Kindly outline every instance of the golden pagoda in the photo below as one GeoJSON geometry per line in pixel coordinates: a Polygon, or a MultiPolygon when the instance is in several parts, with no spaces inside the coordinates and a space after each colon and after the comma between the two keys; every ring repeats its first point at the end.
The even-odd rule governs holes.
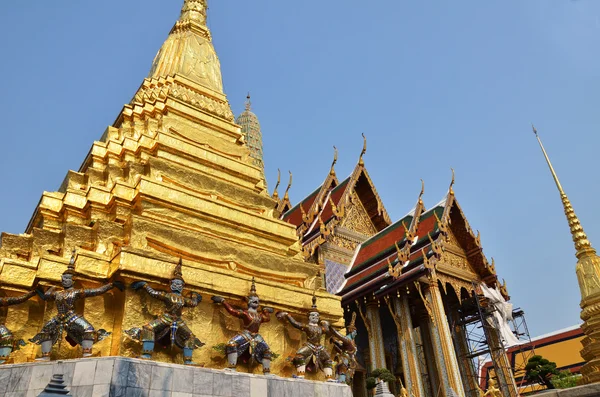
{"type": "Polygon", "coordinates": [[[586,384],[600,382],[600,258],[591,244],[572,206],[568,197],[565,193],[535,128],[532,127],[550,170],[561,197],[561,199],[575,246],[577,261],[576,270],[581,296],[581,318],[584,322],[581,328],[586,336],[582,341],[583,347],[581,354],[586,362],[581,369],[582,378],[581,383],[586,384]]]}
{"type": "MultiPolygon", "coordinates": [[[[240,324],[207,298],[215,294],[240,302],[249,290],[253,276],[261,304],[305,316],[315,292],[322,318],[340,326],[343,314],[339,298],[322,288],[318,265],[305,261],[295,226],[279,219],[282,201],[267,194],[263,166],[255,161],[224,93],[219,62],[206,23],[206,0],[185,0],[180,16],[154,60],[151,70],[129,104],[125,105],[114,122],[93,145],[78,171],[69,171],[59,191],[44,193],[23,235],[3,233],[0,244],[0,276],[2,294],[12,296],[30,290],[37,284],[45,288],[59,283],[73,250],[77,250],[74,265],[76,286],[94,287],[116,279],[126,281],[143,280],[158,288],[167,284],[180,257],[187,291],[198,292],[205,298],[197,308],[186,312],[188,326],[207,346],[194,351],[194,361],[207,367],[224,368],[224,356],[212,347],[227,341],[239,328],[240,324]]],[[[136,357],[140,347],[125,338],[123,331],[137,324],[144,324],[160,311],[161,306],[128,287],[124,292],[113,290],[106,294],[86,299],[80,310],[91,323],[113,334],[93,346],[96,354],[136,357]]],[[[54,314],[54,303],[32,298],[26,303],[8,308],[5,323],[17,338],[29,339],[54,314]]],[[[284,359],[295,352],[300,343],[301,333],[274,319],[261,328],[261,333],[281,359],[273,361],[272,372],[289,376],[293,367],[284,359]]],[[[30,361],[39,356],[39,346],[29,344],[10,356],[14,363],[30,361]]],[[[53,351],[52,359],[80,357],[80,350],[63,343],[53,351]]],[[[163,352],[155,355],[159,361],[180,362],[175,353],[163,352]]]]}

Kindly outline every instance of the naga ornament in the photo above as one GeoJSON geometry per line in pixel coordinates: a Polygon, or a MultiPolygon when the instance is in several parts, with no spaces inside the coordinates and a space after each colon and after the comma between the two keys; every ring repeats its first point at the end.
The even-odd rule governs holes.
{"type": "Polygon", "coordinates": [[[75,272],[75,250],[74,250],[67,269],[62,275],[62,291],[57,291],[52,287],[45,291],[37,290],[42,300],[54,300],[57,308],[58,313],[42,327],[41,331],[29,340],[41,346],[42,357],[37,360],[44,361],[50,360],[50,354],[52,347],[62,336],[63,330],[67,334],[66,339],[72,346],[81,345],[84,358],[92,355],[92,345],[97,342],[107,337],[110,333],[103,329],[96,330],[84,317],[75,312],[75,302],[78,300],[101,295],[114,288],[124,291],[124,284],[118,280],[93,289],[75,289],[73,279],[75,272]]]}
{"type": "Polygon", "coordinates": [[[182,318],[182,309],[185,307],[194,308],[201,302],[202,296],[192,291],[189,298],[185,298],[182,294],[185,284],[182,275],[182,260],[180,259],[174,270],[170,285],[171,292],[153,290],[145,281],[136,281],[130,286],[135,290],[143,288],[153,298],[164,302],[166,310],[154,320],[146,324],[141,328],[135,327],[125,331],[126,335],[135,340],[143,342],[141,359],[150,359],[154,351],[155,342],[161,342],[172,347],[175,345],[183,350],[184,364],[193,366],[192,356],[193,350],[204,345],[193,333],[182,318]]]}
{"type": "MultiPolygon", "coordinates": [[[[12,351],[20,349],[20,347],[26,344],[22,339],[15,340],[12,333],[4,324],[0,324],[0,364],[5,363],[12,351]]],[[[36,290],[29,292],[26,294],[16,297],[4,297],[0,298],[0,307],[6,316],[6,307],[19,304],[25,302],[36,294],[36,290]]]]}
{"type": "Polygon", "coordinates": [[[245,310],[236,309],[226,302],[224,298],[219,296],[214,296],[211,298],[214,302],[223,304],[228,313],[242,320],[243,324],[243,330],[232,338],[227,344],[226,351],[229,368],[231,370],[235,370],[239,358],[247,353],[254,360],[262,365],[264,374],[270,374],[270,365],[272,354],[269,347],[259,332],[261,324],[270,321],[270,314],[273,313],[273,309],[269,307],[264,307],[260,313],[258,309],[260,301],[256,291],[255,281],[253,277],[250,292],[247,299],[248,308],[245,310]]]}
{"type": "Polygon", "coordinates": [[[356,357],[355,357],[357,349],[355,340],[357,333],[357,329],[355,325],[356,317],[356,313],[354,312],[350,323],[347,327],[347,335],[343,335],[333,328],[329,328],[333,337],[329,340],[333,343],[335,354],[337,382],[344,383],[351,384],[357,365],[356,357]]]}
{"type": "Polygon", "coordinates": [[[286,312],[277,312],[276,316],[281,321],[287,320],[292,326],[306,333],[307,341],[298,351],[292,361],[296,369],[297,374],[295,377],[300,378],[304,378],[307,366],[314,366],[315,369],[321,369],[325,374],[327,381],[335,381],[332,379],[333,369],[333,363],[329,354],[321,343],[322,334],[330,335],[331,331],[330,324],[326,321],[320,321],[320,315],[317,309],[316,301],[316,297],[313,293],[312,304],[312,308],[308,315],[308,324],[301,323],[297,321],[290,315],[286,312]]]}

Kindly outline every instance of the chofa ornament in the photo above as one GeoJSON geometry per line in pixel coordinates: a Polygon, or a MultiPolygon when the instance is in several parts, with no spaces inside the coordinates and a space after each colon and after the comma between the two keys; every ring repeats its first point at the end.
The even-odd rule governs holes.
{"type": "Polygon", "coordinates": [[[67,269],[62,275],[61,280],[63,291],[56,291],[54,286],[45,291],[36,290],[44,301],[54,300],[58,313],[42,327],[41,331],[29,340],[41,346],[42,356],[38,360],[49,361],[52,347],[62,336],[63,332],[66,332],[66,339],[72,346],[81,345],[83,357],[92,356],[92,344],[107,337],[110,333],[103,329],[96,330],[83,316],[75,312],[75,301],[103,294],[114,288],[118,288],[120,292],[124,290],[124,284],[119,281],[114,281],[97,288],[89,289],[75,289],[73,279],[75,272],[76,251],[74,249],[67,269]]]}
{"type": "Polygon", "coordinates": [[[190,292],[190,298],[185,298],[182,294],[185,284],[182,275],[182,262],[181,257],[173,272],[170,284],[171,292],[156,290],[149,286],[146,281],[138,281],[131,284],[132,289],[137,290],[143,288],[152,298],[163,301],[165,305],[165,311],[155,319],[139,328],[135,327],[124,331],[126,335],[135,340],[143,342],[141,359],[151,359],[156,342],[161,342],[171,346],[177,346],[183,350],[184,362],[188,366],[194,364],[192,360],[193,350],[204,345],[193,333],[182,318],[182,309],[185,307],[194,308],[201,302],[202,298],[198,293],[190,292]]]}
{"type": "Polygon", "coordinates": [[[229,369],[235,370],[240,357],[247,354],[256,362],[262,364],[264,374],[269,374],[272,355],[270,348],[259,332],[261,324],[270,321],[270,315],[274,310],[269,307],[263,307],[259,313],[258,309],[260,302],[256,289],[255,281],[253,277],[250,292],[247,299],[247,309],[243,310],[232,307],[223,297],[217,296],[212,297],[213,302],[217,304],[223,304],[228,313],[242,320],[243,324],[243,330],[229,340],[226,347],[226,351],[229,369]]]}

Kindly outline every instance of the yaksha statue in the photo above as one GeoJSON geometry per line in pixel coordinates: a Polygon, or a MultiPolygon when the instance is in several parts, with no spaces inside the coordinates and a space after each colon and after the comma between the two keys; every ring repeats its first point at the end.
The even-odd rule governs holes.
{"type": "Polygon", "coordinates": [[[238,358],[248,352],[251,358],[263,365],[263,374],[269,374],[272,355],[269,347],[265,341],[259,333],[260,325],[270,321],[270,315],[274,309],[265,306],[260,313],[258,310],[260,301],[256,291],[255,281],[253,277],[250,292],[247,300],[248,308],[245,310],[240,310],[233,307],[222,297],[214,295],[211,299],[216,303],[222,303],[226,310],[232,315],[242,320],[244,329],[230,340],[227,345],[226,351],[229,369],[234,370],[236,369],[238,358]]]}
{"type": "Polygon", "coordinates": [[[170,285],[171,292],[153,290],[145,281],[136,281],[130,286],[135,290],[142,288],[153,298],[164,302],[166,310],[154,320],[144,325],[141,329],[137,327],[124,331],[126,335],[137,341],[143,342],[141,359],[150,359],[156,342],[162,342],[171,346],[175,345],[183,350],[184,361],[185,365],[193,365],[192,356],[193,350],[204,345],[192,332],[181,317],[183,307],[196,307],[203,298],[198,294],[192,291],[189,298],[184,298],[182,294],[185,284],[182,275],[182,260],[180,259],[174,270],[170,285]]]}
{"type": "Polygon", "coordinates": [[[331,341],[333,343],[336,354],[335,358],[337,363],[336,368],[337,382],[351,384],[357,366],[356,357],[355,357],[357,349],[355,339],[357,334],[357,330],[355,325],[356,317],[356,313],[354,312],[350,323],[347,327],[347,333],[345,336],[332,327],[330,328],[332,336],[331,341]]]}
{"type": "Polygon", "coordinates": [[[293,360],[297,373],[296,378],[304,378],[307,366],[314,362],[315,369],[323,369],[327,381],[332,381],[333,365],[331,358],[329,354],[321,343],[322,336],[331,334],[329,322],[325,321],[320,321],[320,315],[317,309],[316,300],[316,296],[313,294],[312,303],[312,309],[308,315],[308,324],[301,323],[297,321],[290,315],[286,312],[277,312],[276,316],[281,321],[287,319],[292,326],[304,332],[307,337],[307,342],[297,352],[293,360]]]}
{"type": "Polygon", "coordinates": [[[116,287],[123,292],[124,284],[118,280],[93,289],[75,289],[73,279],[75,272],[75,252],[74,250],[67,269],[62,275],[62,291],[56,291],[54,286],[45,291],[37,290],[43,300],[55,300],[58,314],[45,324],[39,333],[29,340],[41,345],[42,355],[38,360],[49,361],[52,347],[62,335],[65,330],[67,335],[66,339],[72,346],[81,345],[84,358],[92,355],[92,345],[97,342],[107,337],[110,333],[103,329],[96,330],[83,316],[75,313],[75,302],[78,300],[101,295],[116,287]]]}
{"type": "MultiPolygon", "coordinates": [[[[0,324],[0,364],[5,363],[12,351],[18,349],[26,344],[22,339],[16,340],[11,332],[4,324],[0,324]]],[[[16,297],[4,297],[0,298],[0,307],[5,317],[6,314],[6,307],[19,304],[25,302],[36,294],[35,289],[23,295],[16,297]]]]}

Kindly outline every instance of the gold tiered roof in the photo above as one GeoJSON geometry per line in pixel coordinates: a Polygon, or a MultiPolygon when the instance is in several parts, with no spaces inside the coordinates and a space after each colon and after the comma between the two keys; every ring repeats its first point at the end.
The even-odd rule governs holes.
{"type": "Polygon", "coordinates": [[[255,165],[264,171],[263,146],[261,127],[257,116],[252,112],[251,107],[250,94],[248,94],[245,109],[236,119],[236,123],[240,126],[250,153],[255,165]]]}

